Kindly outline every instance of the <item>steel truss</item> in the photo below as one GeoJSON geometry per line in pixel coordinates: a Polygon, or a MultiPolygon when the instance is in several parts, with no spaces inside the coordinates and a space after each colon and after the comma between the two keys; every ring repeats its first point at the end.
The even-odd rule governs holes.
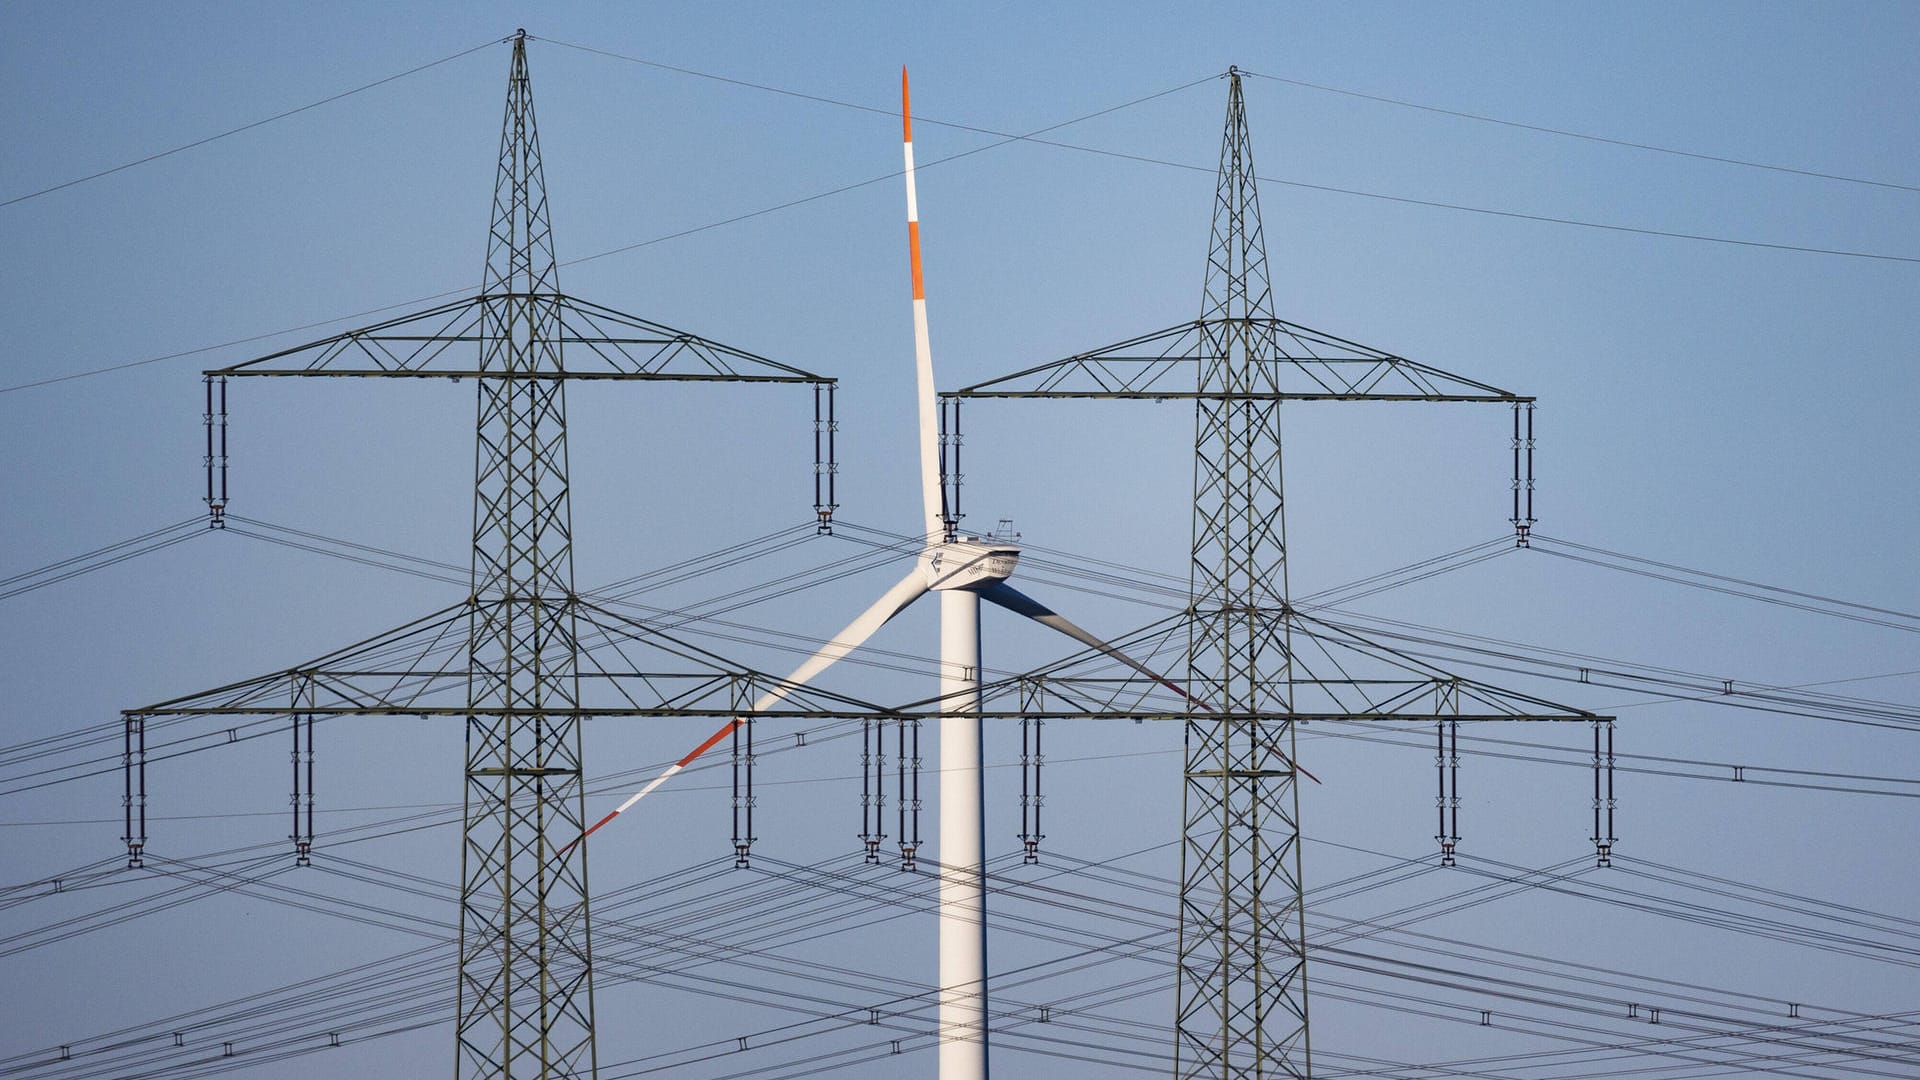
{"type": "MultiPolygon", "coordinates": [[[[960,401],[969,398],[1193,400],[1196,416],[1190,606],[1179,617],[1114,642],[1135,657],[1176,642],[1186,661],[1188,697],[1175,696],[1092,653],[989,689],[988,697],[1029,708],[1028,717],[1068,715],[1180,719],[1186,726],[1175,1073],[1180,1078],[1311,1076],[1295,730],[1312,719],[1425,720],[1444,737],[1461,720],[1584,720],[1611,731],[1611,720],[1453,676],[1299,611],[1288,600],[1280,404],[1289,401],[1403,401],[1503,403],[1515,410],[1515,540],[1524,546],[1532,518],[1533,399],[1275,317],[1240,75],[1231,68],[1201,318],[946,393],[947,439],[957,447],[960,401]],[[1525,458],[1519,425],[1525,412],[1525,458]]],[[[1447,756],[1443,740],[1440,764],[1441,859],[1450,861],[1457,836],[1457,755],[1447,756]]],[[[1595,791],[1607,766],[1607,832],[1611,833],[1611,758],[1595,751],[1595,791]]],[[[1596,794],[1596,848],[1604,859],[1600,812],[1596,794]]],[[[1037,809],[1022,831],[1038,834],[1037,809]]]]}
{"type": "MultiPolygon", "coordinates": [[[[145,735],[149,720],[189,717],[285,717],[295,733],[296,856],[304,861],[312,850],[312,725],[342,715],[458,716],[467,719],[456,1075],[469,1078],[588,1077],[596,1073],[584,799],[581,722],[588,717],[738,715],[743,692],[775,680],[597,606],[574,591],[564,386],[581,379],[802,383],[816,389],[816,434],[832,438],[832,380],[560,292],[523,31],[514,37],[483,288],[476,295],[208,373],[207,499],[213,527],[222,525],[227,501],[227,379],[254,376],[472,378],[477,382],[476,459],[470,596],[457,605],[293,669],[127,712],[126,843],[135,866],[145,845],[145,735]]],[[[808,691],[779,715],[882,714],[877,707],[808,691]]],[[[816,504],[822,532],[831,527],[832,465],[816,461],[816,504]]]]}

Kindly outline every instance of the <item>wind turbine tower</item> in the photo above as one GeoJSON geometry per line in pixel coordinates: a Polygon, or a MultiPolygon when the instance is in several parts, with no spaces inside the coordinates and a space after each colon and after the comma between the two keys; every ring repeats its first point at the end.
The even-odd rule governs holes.
{"type": "MultiPolygon", "coordinates": [[[[941,597],[939,695],[932,703],[939,722],[938,996],[937,1000],[938,1076],[943,1080],[985,1080],[989,1073],[985,851],[982,745],[980,609],[983,600],[1039,623],[1183,696],[1182,688],[1008,583],[1022,550],[1001,538],[960,535],[942,474],[941,439],[922,263],[908,78],[904,67],[901,82],[904,168],[914,344],[923,548],[905,576],[754,704],[754,713],[774,704],[862,645],[873,633],[930,591],[941,597]]],[[[588,830],[588,835],[611,822],[745,722],[745,715],[733,718],[687,756],[658,775],[588,830]]],[[[903,869],[915,867],[914,840],[900,838],[903,869]]],[[[878,835],[869,833],[869,861],[877,861],[878,835]]]]}

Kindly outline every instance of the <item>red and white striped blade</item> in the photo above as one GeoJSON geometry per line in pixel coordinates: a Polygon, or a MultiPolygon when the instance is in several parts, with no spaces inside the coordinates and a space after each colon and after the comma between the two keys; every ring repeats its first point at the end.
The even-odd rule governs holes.
{"type": "MultiPolygon", "coordinates": [[[[848,625],[822,648],[754,703],[753,712],[759,712],[786,698],[819,673],[860,646],[883,625],[927,591],[924,573],[917,567],[848,625]]],[[[618,817],[735,731],[747,718],[743,716],[731,719],[690,752],[656,776],[612,811],[596,822],[563,849],[563,853],[618,817]]]]}
{"type": "MultiPolygon", "coordinates": [[[[1119,649],[1001,580],[980,592],[982,598],[1057,631],[1118,661],[1177,694],[1198,709],[1208,713],[1217,712],[1211,705],[1192,696],[1184,687],[1128,655],[1119,649]]],[[[1321,781],[1294,761],[1293,766],[1318,785],[1321,781]]]]}

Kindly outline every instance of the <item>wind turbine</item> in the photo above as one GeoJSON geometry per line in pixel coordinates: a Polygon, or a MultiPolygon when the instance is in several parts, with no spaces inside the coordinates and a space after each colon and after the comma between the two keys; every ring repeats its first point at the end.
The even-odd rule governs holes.
{"type": "MultiPolygon", "coordinates": [[[[1186,691],[1007,583],[1018,562],[1021,548],[1003,540],[951,534],[940,475],[936,401],[921,260],[907,71],[902,67],[904,169],[913,308],[921,480],[925,544],[912,570],[752,707],[755,713],[774,705],[865,642],[877,630],[928,592],[939,593],[941,618],[939,751],[938,1010],[940,1080],[985,1080],[988,1073],[982,740],[980,712],[980,603],[983,599],[1055,630],[1126,665],[1186,698],[1186,691]]],[[[584,832],[582,840],[620,815],[746,723],[737,716],[584,832]]]]}

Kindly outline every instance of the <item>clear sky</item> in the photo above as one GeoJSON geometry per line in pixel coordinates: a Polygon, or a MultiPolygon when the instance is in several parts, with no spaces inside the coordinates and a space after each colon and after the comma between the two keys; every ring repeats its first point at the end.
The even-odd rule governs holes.
{"type": "MultiPolygon", "coordinates": [[[[1342,611],[1500,639],[1595,670],[1641,665],[1748,686],[1814,687],[1861,701],[1815,703],[1798,689],[1773,713],[1479,667],[1468,673],[1620,718],[1619,750],[1680,760],[1619,777],[1622,866],[1415,922],[1408,929],[1626,973],[1580,976],[1591,1014],[1543,1004],[1548,976],[1487,968],[1419,984],[1331,953],[1312,1008],[1323,1067],[1452,1061],[1652,1038],[1634,1005],[1653,1000],[1718,1032],[1804,1005],[1895,1045],[1869,1067],[1915,1076],[1913,927],[1858,913],[1911,913],[1915,800],[1813,787],[1919,793],[1913,561],[1920,301],[1920,8],[1891,3],[1201,5],[926,5],[14,5],[0,47],[0,250],[0,430],[6,450],[0,576],[21,573],[201,514],[200,372],[350,327],[479,280],[508,52],[498,41],[525,26],[564,290],[840,379],[843,519],[897,533],[915,527],[911,339],[895,110],[899,65],[913,69],[926,275],[939,384],[950,389],[1196,316],[1229,64],[1243,69],[1277,306],[1282,317],[1539,398],[1539,531],[1566,541],[1886,609],[1840,619],[1555,558],[1547,544],[1356,601],[1342,611]],[[48,190],[431,64],[424,70],[141,164],[48,190]],[[1731,784],[1731,764],[1807,770],[1794,787],[1731,784]],[[1048,132],[1067,147],[997,140],[1139,102],[1048,132]]],[[[184,1075],[291,1033],[343,1048],[252,1065],[256,1076],[408,1075],[445,1068],[452,1034],[428,997],[453,985],[439,953],[400,963],[443,974],[358,1017],[294,1009],[254,1032],[224,1003],[428,946],[454,916],[458,833],[444,824],[329,848],[327,840],[459,798],[458,724],[344,720],[319,732],[320,865],[159,911],[176,878],[78,873],[119,851],[118,743],[28,757],[27,742],[117,721],[119,710],[286,667],[458,600],[461,588],[227,533],[190,541],[0,601],[0,1074],[75,1046],[76,1060],[19,1076],[184,1075]],[[138,1033],[113,1059],[99,1037],[138,1033]]],[[[842,1027],[761,1049],[761,1034],[806,1016],[745,1001],[763,989],[819,1012],[916,992],[932,981],[931,921],[795,883],[815,866],[854,874],[857,737],[767,756],[756,869],[727,873],[726,773],[696,774],[592,850],[602,910],[601,1061],[622,1076],[751,1032],[753,1050],[685,1065],[676,1075],[930,1072],[932,1056],[858,1061],[921,1028],[842,1027]],[[779,938],[767,913],[817,903],[858,924],[809,942],[779,938]],[[760,933],[767,954],[690,967],[760,933]]],[[[1047,861],[1007,879],[1063,888],[1049,903],[1004,896],[992,954],[1009,1003],[1058,1003],[1075,1024],[1002,1042],[1001,1075],[1110,1076],[1116,1024],[1155,1036],[1173,1015],[1164,955],[1072,972],[1065,957],[1165,926],[1168,886],[1118,874],[1177,876],[1179,742],[1173,726],[1049,728],[1047,861]]],[[[577,385],[569,392],[579,583],[588,589],[808,521],[811,401],[797,389],[577,385]]],[[[1487,884],[1487,873],[1589,863],[1587,772],[1520,759],[1580,748],[1586,730],[1503,727],[1462,766],[1466,868],[1398,878],[1432,847],[1433,754],[1417,724],[1369,744],[1323,728],[1302,737],[1309,887],[1383,870],[1372,891],[1325,893],[1309,936],[1487,884]]],[[[263,522],[465,565],[471,520],[472,387],[286,380],[234,388],[232,512],[263,522]]],[[[1492,406],[1308,405],[1287,410],[1288,522],[1296,597],[1504,535],[1507,413],[1492,406]]],[[[1011,518],[1032,545],[1186,577],[1193,424],[1178,404],[982,403],[967,421],[969,525],[1011,518]]],[[[169,760],[152,771],[154,852],[187,863],[284,837],[286,744],[282,735],[169,760]]],[[[824,637],[902,571],[890,564],[737,611],[704,642],[774,670],[792,663],[762,631],[824,637]]],[[[875,638],[891,666],[837,670],[833,687],[883,702],[927,695],[934,620],[920,611],[875,638]]],[[[644,598],[672,608],[862,553],[846,531],[644,598]]],[[[589,771],[606,778],[677,756],[703,725],[635,720],[588,731],[589,771]]],[[[1036,566],[1027,588],[1105,633],[1166,612],[1036,566]]],[[[990,732],[989,852],[1015,851],[1017,732],[990,732]]],[[[1059,658],[1061,644],[989,617],[986,664],[1009,673],[1059,658]]],[[[1469,964],[1387,936],[1350,947],[1465,971],[1469,964]]],[[[1672,1053],[1810,1055],[1745,1034],[1672,1053]]],[[[1794,1075],[1844,1075],[1835,1058],[1811,1056],[1794,1075]]],[[[858,888],[914,887],[875,869],[858,888]]]]}

